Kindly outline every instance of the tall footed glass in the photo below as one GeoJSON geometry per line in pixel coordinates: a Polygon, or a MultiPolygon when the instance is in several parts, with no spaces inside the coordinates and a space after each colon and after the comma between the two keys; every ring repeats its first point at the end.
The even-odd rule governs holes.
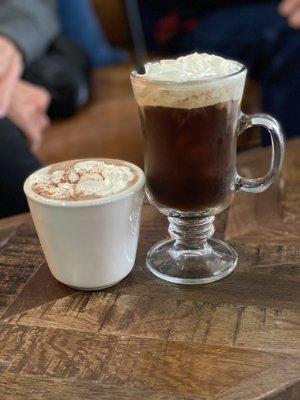
{"type": "Polygon", "coordinates": [[[170,238],[155,244],[147,254],[147,266],[156,276],[171,282],[183,284],[201,284],[216,281],[230,274],[236,267],[238,258],[236,253],[228,244],[213,238],[215,216],[227,207],[238,190],[257,193],[266,190],[277,176],[282,164],[284,153],[284,142],[280,127],[276,120],[266,114],[248,115],[243,114],[240,109],[247,69],[241,64],[235,63],[236,71],[230,75],[195,81],[180,82],[153,80],[132,71],[131,78],[135,97],[138,103],[145,144],[145,169],[147,184],[146,192],[151,203],[168,218],[170,238]],[[272,144],[272,154],[269,172],[261,178],[249,179],[239,176],[236,169],[236,145],[238,135],[248,128],[257,125],[266,128],[270,135],[272,144]]]}

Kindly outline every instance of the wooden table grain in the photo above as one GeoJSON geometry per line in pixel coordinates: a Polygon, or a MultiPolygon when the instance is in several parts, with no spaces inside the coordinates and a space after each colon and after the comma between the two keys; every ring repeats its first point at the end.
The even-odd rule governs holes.
{"type": "MultiPolygon", "coordinates": [[[[215,400],[300,400],[300,349],[299,316],[300,236],[300,140],[289,141],[283,173],[277,183],[265,193],[258,195],[239,193],[230,209],[217,216],[217,236],[226,240],[237,250],[239,257],[238,267],[232,275],[217,283],[189,287],[170,284],[156,278],[145,267],[145,256],[148,248],[166,235],[166,220],[150,206],[145,204],[138,254],[133,272],[117,286],[98,292],[77,292],[59,283],[50,275],[29,214],[0,221],[0,399],[56,399],[215,400]]],[[[266,168],[269,149],[259,149],[242,154],[239,159],[239,169],[244,175],[258,175],[266,168]]]]}

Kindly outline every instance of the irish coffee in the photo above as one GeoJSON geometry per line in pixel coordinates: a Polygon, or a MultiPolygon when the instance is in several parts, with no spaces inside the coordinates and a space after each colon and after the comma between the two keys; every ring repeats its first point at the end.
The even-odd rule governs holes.
{"type": "Polygon", "coordinates": [[[161,207],[183,212],[215,213],[225,208],[231,201],[235,190],[236,168],[236,130],[245,75],[235,78],[236,63],[219,57],[205,54],[196,54],[174,60],[163,60],[157,63],[146,64],[146,74],[134,82],[134,90],[138,103],[145,142],[145,169],[147,181],[147,190],[151,200],[161,207]],[[227,81],[217,78],[223,74],[229,74],[227,81]]]}
{"type": "Polygon", "coordinates": [[[238,62],[213,55],[196,53],[174,59],[162,60],[145,64],[145,74],[132,71],[131,77],[134,94],[138,104],[145,142],[145,167],[148,198],[153,205],[168,218],[169,224],[168,230],[170,237],[155,244],[147,254],[146,263],[150,271],[160,278],[178,284],[202,284],[216,281],[223,278],[232,272],[237,264],[237,253],[227,244],[213,238],[214,230],[213,224],[215,216],[230,204],[236,191],[261,192],[267,189],[278,174],[283,159],[284,147],[282,135],[278,122],[271,117],[263,114],[249,115],[243,114],[240,109],[247,69],[238,62]],[[248,128],[256,125],[265,126],[272,138],[272,151],[271,168],[263,178],[251,179],[239,176],[236,170],[236,146],[237,136],[248,128]]]}

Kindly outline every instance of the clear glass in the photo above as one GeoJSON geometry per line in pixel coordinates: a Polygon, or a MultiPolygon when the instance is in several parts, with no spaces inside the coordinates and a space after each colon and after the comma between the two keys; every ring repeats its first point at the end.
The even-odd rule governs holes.
{"type": "Polygon", "coordinates": [[[146,191],[150,202],[168,218],[170,238],[155,244],[148,253],[146,262],[148,267],[156,276],[171,282],[183,284],[201,284],[216,281],[230,274],[236,267],[238,258],[236,252],[227,244],[214,238],[214,216],[229,206],[238,190],[257,193],[266,190],[272,183],[280,171],[284,155],[284,139],[278,122],[270,116],[263,114],[247,116],[241,112],[240,107],[246,76],[246,68],[235,61],[236,72],[228,76],[190,82],[154,81],[132,71],[131,78],[135,97],[138,103],[145,144],[145,169],[147,186],[146,191]],[[236,145],[238,135],[248,128],[257,125],[266,128],[270,135],[272,144],[272,154],[269,172],[261,178],[251,179],[240,177],[236,169],[236,145]]]}

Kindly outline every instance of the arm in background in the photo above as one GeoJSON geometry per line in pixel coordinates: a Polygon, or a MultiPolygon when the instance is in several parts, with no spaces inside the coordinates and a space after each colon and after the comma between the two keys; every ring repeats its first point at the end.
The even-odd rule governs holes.
{"type": "Polygon", "coordinates": [[[13,41],[23,54],[24,60],[27,65],[39,58],[53,40],[59,33],[60,29],[57,13],[57,4],[56,0],[0,0],[0,33],[13,41]]]}

